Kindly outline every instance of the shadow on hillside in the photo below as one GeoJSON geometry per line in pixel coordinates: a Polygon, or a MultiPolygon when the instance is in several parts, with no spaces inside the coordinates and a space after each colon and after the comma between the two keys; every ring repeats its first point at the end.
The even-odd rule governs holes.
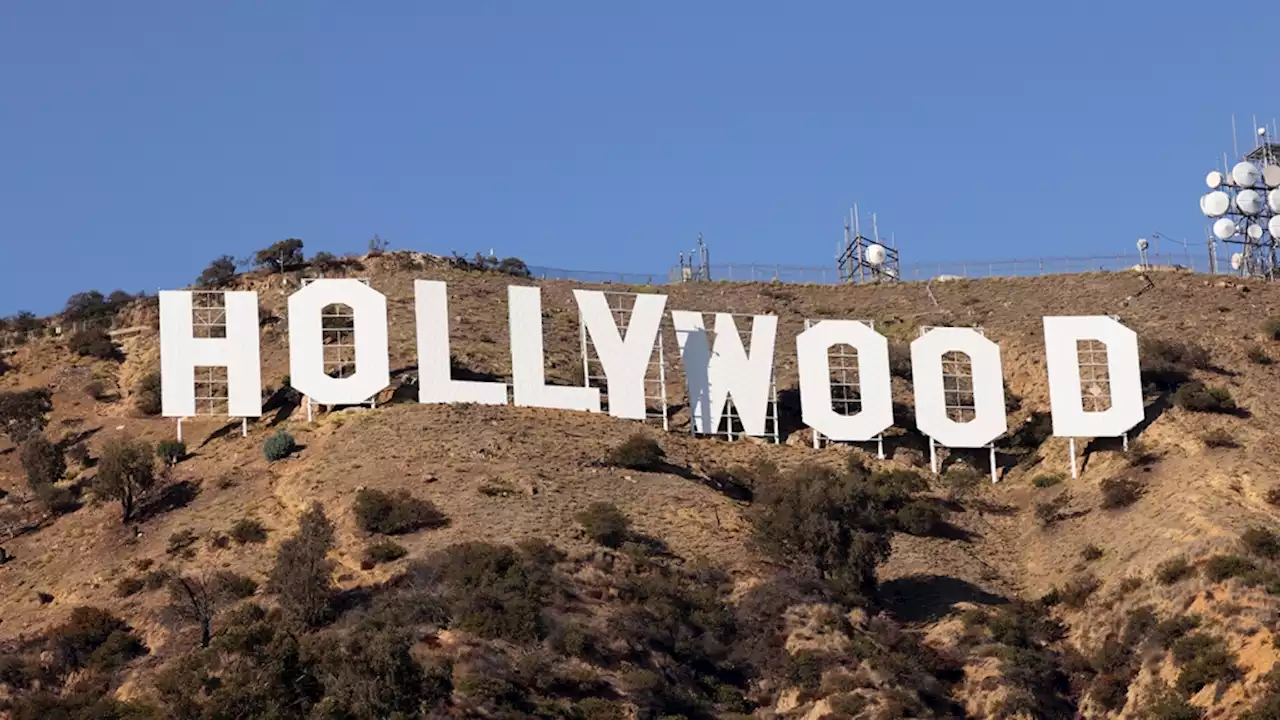
{"type": "Polygon", "coordinates": [[[101,431],[102,427],[97,427],[82,431],[66,438],[58,442],[56,446],[59,450],[65,452],[70,448],[89,439],[101,431]]]}
{"type": "Polygon", "coordinates": [[[158,495],[140,506],[138,510],[136,521],[142,523],[159,515],[186,507],[198,496],[200,488],[198,484],[190,480],[185,480],[165,486],[158,495]]]}
{"type": "Polygon", "coordinates": [[[239,431],[242,426],[241,421],[237,420],[224,425],[204,439],[198,447],[202,448],[214,441],[228,437],[234,431],[239,431]]]}
{"type": "Polygon", "coordinates": [[[274,392],[264,405],[263,410],[264,415],[275,412],[275,415],[268,424],[268,427],[275,427],[289,419],[292,415],[301,405],[301,394],[290,387],[281,387],[274,392]]]}
{"type": "Polygon", "coordinates": [[[956,604],[963,602],[985,605],[1001,605],[1009,602],[1008,598],[990,593],[971,583],[954,577],[936,575],[918,574],[890,580],[880,584],[879,591],[887,611],[899,621],[911,623],[936,621],[947,615],[956,604]]]}

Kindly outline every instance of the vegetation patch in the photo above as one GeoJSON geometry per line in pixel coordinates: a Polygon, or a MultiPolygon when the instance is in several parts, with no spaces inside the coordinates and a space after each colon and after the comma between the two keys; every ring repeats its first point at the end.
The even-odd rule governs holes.
{"type": "Polygon", "coordinates": [[[404,534],[426,529],[434,529],[447,526],[448,518],[430,501],[414,497],[406,490],[402,489],[392,493],[366,488],[359,491],[356,496],[354,510],[358,526],[364,531],[392,535],[404,534]]]}

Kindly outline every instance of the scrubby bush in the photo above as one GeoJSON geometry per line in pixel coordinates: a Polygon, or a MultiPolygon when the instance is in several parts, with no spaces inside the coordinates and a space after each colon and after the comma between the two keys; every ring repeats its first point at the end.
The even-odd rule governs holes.
{"type": "Polygon", "coordinates": [[[272,272],[281,272],[290,267],[303,263],[305,259],[303,252],[304,244],[302,240],[292,238],[278,242],[257,252],[254,257],[254,262],[258,267],[267,269],[272,272]]]}
{"type": "Polygon", "coordinates": [[[326,557],[334,545],[334,527],[319,503],[313,503],[309,509],[300,516],[298,533],[281,543],[268,580],[268,590],[277,594],[282,608],[303,624],[314,627],[327,620],[332,607],[333,589],[332,572],[334,563],[326,557]]]}
{"type": "Polygon", "coordinates": [[[817,465],[806,465],[783,475],[758,477],[752,516],[755,533],[763,548],[778,560],[816,573],[833,595],[851,604],[867,602],[874,593],[877,565],[889,556],[892,533],[897,527],[896,514],[914,498],[913,493],[923,489],[924,481],[915,473],[889,473],[870,475],[861,467],[851,466],[842,474],[817,465]]]}
{"type": "Polygon", "coordinates": [[[526,643],[545,637],[549,628],[545,610],[556,582],[550,559],[540,554],[519,552],[510,547],[479,542],[472,542],[452,546],[433,555],[426,563],[412,563],[408,575],[425,575],[439,579],[452,622],[451,627],[486,638],[526,643]]]}
{"type": "Polygon", "coordinates": [[[912,368],[910,348],[909,344],[902,342],[890,342],[889,347],[889,363],[891,376],[906,380],[910,380],[912,376],[912,368]]]}
{"type": "Polygon", "coordinates": [[[127,576],[120,579],[116,584],[116,594],[120,597],[128,597],[136,594],[146,588],[146,582],[144,578],[135,576],[127,576]]]}
{"type": "Polygon", "coordinates": [[[1263,322],[1263,336],[1272,341],[1280,341],[1280,317],[1271,317],[1263,322]]]}
{"type": "Polygon", "coordinates": [[[388,539],[383,539],[365,548],[361,565],[363,569],[371,569],[377,565],[392,562],[408,555],[408,550],[397,543],[388,539]]]}
{"type": "Polygon", "coordinates": [[[281,428],[265,441],[263,447],[264,455],[269,462],[275,462],[286,458],[297,450],[297,443],[291,434],[281,428]]]}
{"type": "MultiPolygon", "coordinates": [[[[1176,688],[1186,696],[1193,695],[1208,685],[1217,682],[1231,682],[1241,677],[1241,672],[1236,663],[1235,655],[1219,639],[1209,637],[1208,642],[1195,643],[1194,648],[1186,650],[1182,656],[1184,664],[1176,680],[1176,688]]],[[[1178,642],[1174,647],[1175,657],[1178,657],[1179,645],[1199,636],[1190,636],[1178,642]]]]}
{"type": "Polygon", "coordinates": [[[1037,503],[1034,511],[1037,518],[1044,527],[1049,527],[1062,519],[1066,509],[1073,498],[1068,490],[1062,490],[1057,496],[1046,502],[1037,503]]]}
{"type": "Polygon", "coordinates": [[[213,261],[201,274],[196,281],[199,286],[210,288],[215,288],[224,286],[234,279],[237,269],[237,264],[233,256],[223,255],[213,261]]]}
{"type": "Polygon", "coordinates": [[[267,531],[265,527],[260,521],[250,518],[242,518],[233,524],[229,534],[238,544],[259,543],[265,542],[267,538],[267,531]]]}
{"type": "Polygon", "coordinates": [[[90,669],[104,671],[112,670],[147,652],[147,648],[133,633],[132,629],[126,622],[104,609],[87,606],[73,608],[68,621],[50,631],[49,638],[53,642],[56,665],[69,670],[90,669]]]}
{"type": "Polygon", "coordinates": [[[1204,574],[1211,582],[1220,582],[1231,578],[1244,576],[1257,570],[1257,566],[1251,561],[1246,558],[1236,555],[1216,555],[1206,560],[1204,566],[1204,574]]]}
{"type": "Polygon", "coordinates": [[[1240,447],[1238,443],[1230,433],[1220,428],[1216,428],[1205,432],[1200,437],[1205,446],[1211,448],[1235,448],[1240,447]]]}
{"type": "Polygon", "coordinates": [[[55,445],[46,439],[43,435],[38,434],[30,437],[21,447],[20,459],[30,488],[38,496],[45,492],[54,484],[63,478],[67,468],[64,453],[55,445]]]}
{"type": "Polygon", "coordinates": [[[605,462],[610,465],[636,470],[656,470],[660,468],[665,456],[664,452],[659,444],[651,438],[641,433],[635,433],[621,444],[610,451],[605,462]]]}
{"type": "Polygon", "coordinates": [[[148,493],[156,484],[152,449],[147,443],[126,438],[117,438],[108,442],[103,450],[94,487],[99,496],[120,502],[123,512],[122,521],[129,522],[132,518],[137,501],[148,493]]]}
{"type": "Polygon", "coordinates": [[[97,327],[91,327],[73,334],[68,340],[67,345],[69,350],[82,357],[91,357],[104,360],[118,360],[122,359],[119,349],[111,339],[104,329],[97,327]]]}
{"type": "Polygon", "coordinates": [[[1081,554],[1082,559],[1088,562],[1097,560],[1103,557],[1104,552],[1098,545],[1090,544],[1082,549],[1081,554]]]}
{"type": "Polygon", "coordinates": [[[981,485],[984,476],[971,467],[963,465],[954,465],[943,474],[942,481],[947,490],[948,497],[953,500],[961,500],[981,485]]]}
{"type": "Polygon", "coordinates": [[[166,550],[167,554],[172,555],[184,554],[196,541],[198,537],[194,532],[189,529],[184,529],[173,532],[168,539],[168,546],[166,550]]]}
{"type": "Polygon", "coordinates": [[[1241,544],[1253,555],[1270,560],[1280,560],[1280,535],[1266,528],[1259,526],[1251,526],[1241,534],[1241,544]]]}
{"type": "Polygon", "coordinates": [[[1066,583],[1059,592],[1059,598],[1064,605],[1070,608],[1077,609],[1082,608],[1101,585],[1100,581],[1092,575],[1085,575],[1074,578],[1066,583]]]}
{"type": "Polygon", "coordinates": [[[1118,509],[1130,506],[1138,501],[1141,497],[1144,487],[1143,483],[1135,479],[1126,477],[1104,479],[1100,486],[1103,498],[1100,506],[1105,509],[1118,509]]]}
{"type": "Polygon", "coordinates": [[[1251,345],[1246,351],[1247,359],[1255,364],[1262,365],[1271,365],[1274,361],[1266,351],[1261,347],[1257,345],[1251,345]]]}
{"type": "Polygon", "coordinates": [[[928,536],[937,532],[944,522],[943,513],[935,504],[924,500],[914,500],[907,503],[895,513],[896,526],[900,531],[917,536],[928,536]]]}
{"type": "Polygon", "coordinates": [[[1033,486],[1040,489],[1052,487],[1063,482],[1063,477],[1059,474],[1041,474],[1034,477],[1032,481],[1033,486]]]}
{"type": "Polygon", "coordinates": [[[162,403],[161,378],[159,372],[151,372],[143,376],[138,382],[134,390],[136,409],[145,415],[158,415],[163,409],[162,403]]]}
{"type": "Polygon", "coordinates": [[[45,388],[0,393],[0,431],[6,435],[16,444],[20,444],[34,434],[43,431],[47,421],[46,414],[52,411],[51,392],[45,388]]]}
{"type": "Polygon", "coordinates": [[[1211,387],[1197,381],[1192,381],[1181,386],[1174,394],[1174,402],[1177,406],[1190,412],[1205,413],[1232,414],[1237,412],[1238,408],[1229,391],[1222,387],[1211,387]]]}
{"type": "Polygon", "coordinates": [[[171,468],[177,464],[187,456],[187,449],[185,445],[182,441],[174,440],[166,440],[159,443],[156,450],[157,456],[166,468],[171,468]]]}
{"type": "Polygon", "coordinates": [[[85,384],[83,389],[86,396],[96,401],[105,401],[108,397],[105,385],[101,380],[93,380],[85,384]]]}
{"type": "Polygon", "coordinates": [[[615,504],[603,502],[594,502],[586,509],[576,515],[576,519],[583,527],[589,537],[598,544],[612,548],[618,548],[626,541],[630,533],[630,521],[615,504]]]}
{"type": "Polygon", "coordinates": [[[409,533],[424,529],[433,529],[446,526],[447,517],[430,501],[414,497],[407,490],[401,489],[392,494],[368,488],[359,490],[356,496],[354,508],[357,523],[364,531],[393,535],[409,533]]]}
{"type": "Polygon", "coordinates": [[[1208,369],[1211,365],[1209,352],[1203,347],[1191,342],[1170,341],[1156,338],[1143,338],[1140,342],[1140,371],[1143,380],[1161,391],[1171,391],[1189,380],[1192,372],[1198,369],[1208,369]]]}
{"type": "Polygon", "coordinates": [[[1185,557],[1180,556],[1161,562],[1156,569],[1156,578],[1162,585],[1171,585],[1190,577],[1195,574],[1195,568],[1189,563],[1185,557]]]}

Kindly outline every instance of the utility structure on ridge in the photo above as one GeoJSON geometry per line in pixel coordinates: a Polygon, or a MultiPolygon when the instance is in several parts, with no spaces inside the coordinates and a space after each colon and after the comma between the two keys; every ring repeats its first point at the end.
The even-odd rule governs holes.
{"type": "Polygon", "coordinates": [[[837,254],[837,270],[840,283],[861,284],[870,283],[897,282],[900,278],[899,254],[893,242],[886,244],[878,233],[878,225],[875,214],[872,215],[872,238],[865,237],[861,232],[860,215],[856,203],[845,222],[843,244],[837,254]]]}
{"type": "Polygon", "coordinates": [[[1235,136],[1235,121],[1232,117],[1233,151],[1239,160],[1230,167],[1224,152],[1222,169],[1209,172],[1204,180],[1210,191],[1201,197],[1200,206],[1204,215],[1212,220],[1209,231],[1210,256],[1216,258],[1216,241],[1241,248],[1230,255],[1231,270],[1243,276],[1275,279],[1279,270],[1277,252],[1280,241],[1280,143],[1276,143],[1277,127],[1274,120],[1270,129],[1254,122],[1254,148],[1241,156],[1235,136]]]}
{"type": "Polygon", "coordinates": [[[696,249],[690,250],[687,259],[684,252],[680,252],[678,282],[707,281],[711,279],[710,275],[709,252],[703,241],[702,233],[698,232],[696,249]]]}

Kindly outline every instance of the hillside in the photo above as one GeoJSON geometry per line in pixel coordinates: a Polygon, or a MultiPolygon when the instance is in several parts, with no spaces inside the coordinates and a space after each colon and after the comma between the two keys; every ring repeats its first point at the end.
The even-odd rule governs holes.
{"type": "MultiPolygon", "coordinates": [[[[418,695],[395,706],[401,717],[863,717],[1277,717],[1280,598],[1280,540],[1268,536],[1280,517],[1280,404],[1269,356],[1280,356],[1265,321],[1280,314],[1280,286],[1177,272],[1113,273],[854,287],[721,283],[603,290],[668,293],[668,309],[778,314],[777,376],[787,436],[782,444],[690,437],[680,361],[669,319],[663,329],[672,430],[606,416],[512,407],[418,405],[414,393],[413,279],[448,280],[454,363],[472,373],[510,379],[505,286],[532,282],[506,274],[455,270],[428,256],[394,253],[344,262],[325,273],[365,278],[389,299],[393,382],[377,405],[316,415],[287,402],[248,427],[209,419],[183,423],[188,455],[163,478],[133,522],[91,490],[108,442],[121,436],[157,443],[174,437],[174,422],[138,412],[136,383],[158,365],[155,303],[140,300],[119,311],[114,326],[151,328],[121,335],[122,361],[77,356],[57,337],[32,338],[7,357],[0,392],[48,387],[53,405],[43,435],[65,451],[83,444],[90,460],[70,461],[61,485],[80,497],[79,508],[50,513],[29,488],[19,446],[0,438],[0,544],[11,558],[0,566],[0,697],[16,701],[15,716],[58,705],[51,697],[110,696],[159,708],[155,717],[376,717],[391,705],[369,700],[410,671],[418,695]],[[1010,403],[1010,439],[999,441],[1001,482],[985,483],[986,453],[953,458],[945,477],[929,478],[924,440],[913,430],[909,379],[894,377],[895,425],[883,463],[867,447],[814,449],[798,419],[794,338],[807,318],[866,318],[898,345],[930,325],[976,325],[1001,346],[1010,403]],[[182,658],[201,657],[199,626],[176,616],[163,579],[124,595],[121,581],[230,572],[255,580],[258,590],[213,617],[213,633],[225,639],[252,625],[274,649],[285,635],[244,607],[280,605],[268,582],[280,549],[314,500],[334,524],[331,576],[340,599],[298,657],[316,656],[311,714],[173,705],[182,658]],[[1080,478],[1069,479],[1065,441],[1044,437],[1042,416],[1048,409],[1041,316],[1114,314],[1140,335],[1149,390],[1148,418],[1128,452],[1109,439],[1086,447],[1080,478]],[[913,472],[929,479],[929,489],[904,491],[908,504],[943,516],[915,532],[900,508],[873,596],[853,599],[759,541],[772,506],[794,508],[772,488],[796,482],[805,501],[913,472]],[[494,601],[481,586],[449,583],[492,562],[523,588],[547,582],[555,629],[502,634],[461,609],[459,594],[494,601]],[[127,622],[146,649],[106,667],[81,659],[59,675],[36,639],[66,626],[78,606],[101,607],[127,622]],[[357,496],[364,490],[409,491],[448,518],[393,537],[408,556],[369,566],[365,549],[380,538],[357,524],[357,496]],[[627,543],[609,548],[579,517],[595,503],[611,503],[630,520],[627,543]],[[1173,399],[1176,387],[1196,380],[1228,390],[1237,412],[1196,412],[1173,399]],[[395,664],[344,641],[391,627],[410,633],[395,664]],[[659,443],[665,458],[621,468],[609,455],[638,431],[659,443]],[[393,603],[428,585],[450,609],[443,618],[393,603]],[[269,463],[262,444],[284,428],[301,449],[269,463]],[[247,517],[262,524],[266,542],[232,540],[233,525],[247,517]],[[338,667],[368,665],[381,674],[365,685],[325,664],[332,651],[338,667]],[[521,546],[521,561],[482,554],[472,542],[521,546]],[[592,652],[566,639],[568,627],[595,630],[592,652]],[[534,539],[550,543],[561,555],[530,547],[534,539]]],[[[276,392],[289,374],[285,304],[309,269],[238,276],[232,287],[260,292],[264,385],[276,392]]],[[[548,381],[581,382],[578,321],[569,282],[544,281],[541,286],[548,381]]],[[[249,662],[224,648],[209,676],[230,684],[249,662]]],[[[98,707],[76,717],[151,717],[98,707]]],[[[264,671],[251,684],[266,698],[275,692],[264,671]]]]}

